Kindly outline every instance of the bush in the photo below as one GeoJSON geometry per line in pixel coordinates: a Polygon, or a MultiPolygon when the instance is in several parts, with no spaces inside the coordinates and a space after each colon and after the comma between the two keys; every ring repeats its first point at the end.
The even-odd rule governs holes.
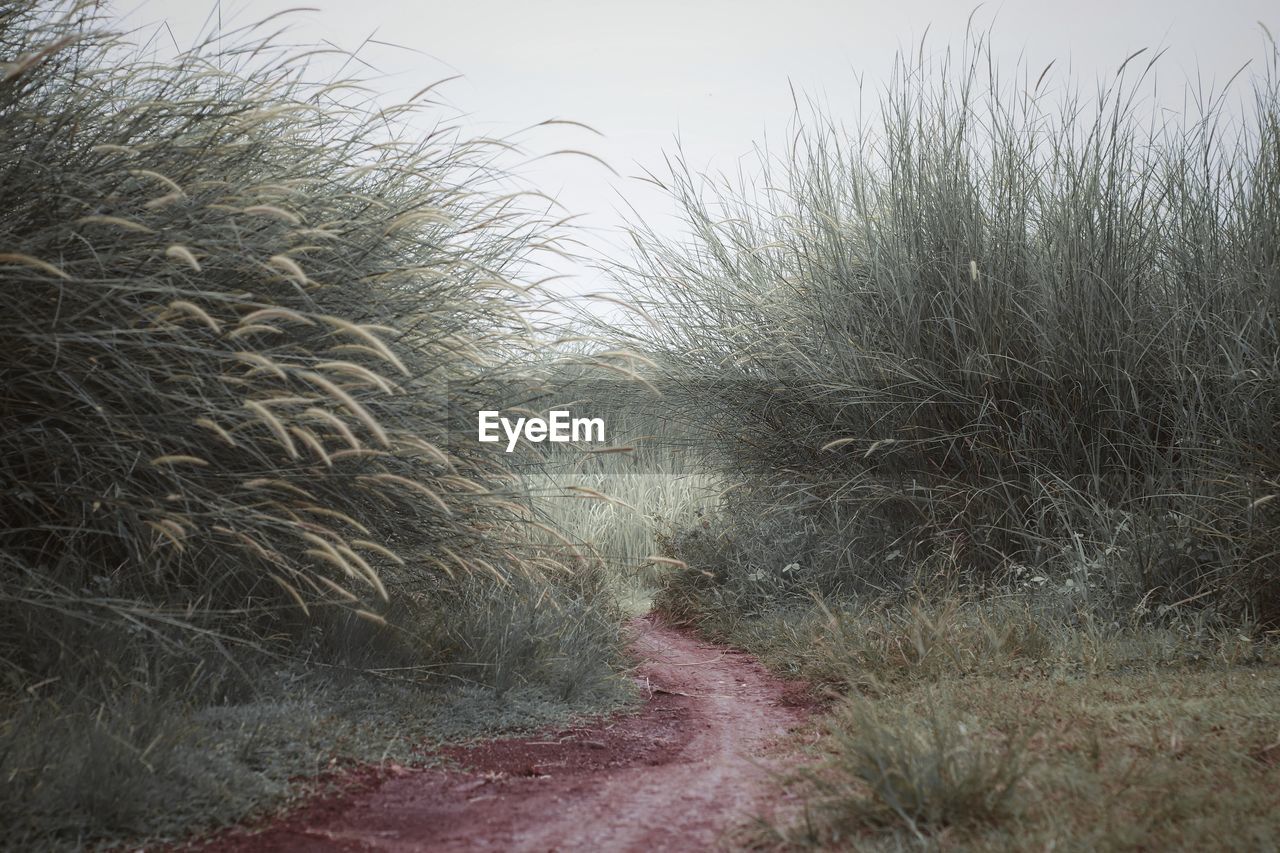
{"type": "Polygon", "coordinates": [[[712,184],[677,164],[668,188],[687,219],[688,238],[672,241],[636,228],[636,261],[620,277],[629,298],[655,319],[625,335],[656,361],[672,409],[706,425],[706,442],[737,489],[739,516],[791,513],[790,530],[827,541],[817,566],[842,564],[848,585],[902,590],[925,580],[943,589],[979,591],[1034,575],[1091,588],[1096,601],[1174,603],[1188,599],[1276,623],[1280,535],[1273,497],[1280,489],[1277,309],[1280,301],[1280,92],[1275,62],[1254,84],[1253,110],[1237,122],[1218,96],[1200,102],[1201,114],[1146,124],[1138,95],[1154,64],[1134,56],[1095,101],[1070,93],[1054,105],[1045,76],[1021,67],[1013,76],[994,67],[986,41],[974,39],[959,56],[903,61],[872,115],[852,134],[821,118],[799,128],[784,158],[763,154],[748,185],[712,184]]]}
{"type": "Polygon", "coordinates": [[[55,673],[120,632],[159,644],[213,646],[285,636],[347,610],[379,627],[389,606],[430,611],[453,576],[521,574],[523,533],[507,472],[496,457],[450,453],[446,382],[482,395],[530,342],[517,316],[520,305],[500,283],[526,265],[541,223],[501,196],[490,144],[465,141],[444,125],[422,140],[396,134],[413,107],[377,110],[345,94],[346,80],[319,87],[303,83],[304,65],[244,32],[237,47],[197,49],[160,63],[126,52],[85,15],[27,2],[0,13],[0,50],[11,59],[0,82],[0,171],[7,199],[0,221],[0,371],[4,386],[0,472],[8,495],[0,555],[8,581],[0,598],[1,655],[20,679],[55,673]]]}
{"type": "MultiPolygon", "coordinates": [[[[5,498],[0,532],[0,765],[9,784],[0,811],[42,844],[179,829],[203,818],[234,819],[311,765],[286,754],[272,779],[214,807],[213,780],[258,778],[243,756],[200,757],[208,732],[199,715],[212,706],[253,700],[288,671],[359,680],[369,673],[413,689],[459,679],[502,693],[527,684],[564,702],[601,692],[622,647],[609,597],[588,568],[530,536],[527,493],[501,455],[449,442],[459,398],[498,399],[510,373],[538,343],[523,316],[527,288],[507,286],[533,269],[556,229],[526,207],[495,157],[505,144],[465,138],[441,119],[421,135],[430,102],[385,108],[362,100],[357,80],[310,84],[308,65],[254,29],[225,33],[169,60],[144,56],[105,31],[92,6],[23,0],[0,8],[0,401],[0,488],[5,498]],[[517,651],[501,646],[515,618],[537,641],[517,651]]],[[[332,731],[333,714],[320,710],[314,739],[332,731]]]]}

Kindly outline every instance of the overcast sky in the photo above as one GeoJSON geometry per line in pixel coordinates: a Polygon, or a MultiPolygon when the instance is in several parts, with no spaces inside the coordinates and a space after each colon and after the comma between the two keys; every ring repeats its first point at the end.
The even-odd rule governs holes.
{"type": "MultiPolygon", "coordinates": [[[[677,136],[694,167],[734,171],[738,159],[766,134],[780,136],[794,110],[790,86],[825,103],[835,116],[853,117],[856,74],[872,92],[886,81],[898,48],[913,49],[927,29],[926,52],[961,45],[972,4],[950,0],[790,0],[784,3],[747,0],[449,0],[299,0],[321,8],[288,16],[292,41],[327,41],[352,50],[368,39],[402,45],[406,50],[366,43],[359,56],[379,70],[378,86],[389,100],[408,96],[434,80],[462,74],[440,91],[477,132],[500,136],[554,117],[578,120],[599,129],[602,139],[564,127],[525,138],[533,153],[567,147],[586,149],[606,160],[622,177],[616,178],[586,158],[558,157],[541,161],[523,173],[577,214],[600,246],[623,221],[624,198],[663,229],[671,213],[660,197],[633,178],[643,167],[659,171],[677,136]]],[[[976,16],[981,28],[992,27],[994,49],[1001,61],[1041,68],[1056,59],[1054,74],[1086,83],[1112,75],[1123,58],[1140,48],[1169,48],[1159,67],[1162,85],[1169,86],[1197,73],[1207,81],[1224,81],[1247,61],[1260,70],[1268,51],[1259,21],[1280,35],[1280,14],[1274,1],[1078,0],[1069,3],[1006,0],[981,6],[976,16]]],[[[245,24],[298,4],[255,0],[183,0],[118,0],[114,11],[131,28],[166,21],[179,45],[193,44],[207,20],[220,12],[224,25],[245,24]]],[[[600,286],[588,269],[570,266],[578,293],[600,286]]]]}

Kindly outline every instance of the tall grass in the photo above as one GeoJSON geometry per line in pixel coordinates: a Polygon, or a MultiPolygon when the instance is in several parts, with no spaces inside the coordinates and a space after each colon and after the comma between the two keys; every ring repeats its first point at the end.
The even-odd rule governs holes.
{"type": "Polygon", "coordinates": [[[89,755],[48,764],[23,758],[80,748],[69,742],[33,752],[20,745],[37,733],[92,727],[112,738],[112,708],[130,704],[116,739],[132,745],[129,720],[247,697],[280,666],[363,672],[430,684],[443,673],[494,687],[540,684],[567,698],[605,678],[621,642],[598,572],[535,540],[520,475],[500,455],[448,443],[457,424],[449,395],[500,396],[504,378],[541,342],[525,317],[540,251],[554,249],[557,228],[501,168],[507,143],[465,138],[426,96],[389,108],[367,98],[358,79],[313,80],[318,65],[279,46],[272,24],[219,34],[171,59],[157,59],[107,32],[95,5],[23,1],[0,8],[0,438],[0,573],[0,705],[5,824],[61,820],[72,832],[145,831],[156,809],[132,810],[141,824],[120,827],[48,792],[76,789],[53,778],[83,762],[114,781],[115,797],[176,798],[199,761],[156,768],[143,750],[129,762],[89,755]]]}
{"type": "MultiPolygon", "coordinates": [[[[714,476],[700,473],[659,473],[621,469],[626,457],[610,459],[601,466],[611,470],[586,472],[568,463],[562,468],[549,467],[527,478],[536,513],[556,530],[564,530],[577,549],[606,568],[611,587],[623,595],[633,609],[645,610],[652,593],[674,564],[663,553],[663,545],[682,527],[696,523],[698,516],[716,503],[718,490],[714,476]]],[[[543,543],[550,548],[555,543],[547,536],[543,543]]]]}
{"type": "Polygon", "coordinates": [[[31,4],[18,4],[0,20],[7,71],[0,89],[6,210],[2,220],[4,432],[0,465],[10,489],[0,557],[6,565],[4,659],[32,676],[83,650],[77,629],[106,621],[145,633],[165,633],[178,622],[235,633],[259,620],[349,606],[375,624],[387,602],[431,598],[450,575],[519,571],[511,512],[500,505],[508,474],[497,459],[448,455],[443,382],[464,379],[480,394],[526,345],[513,296],[499,285],[525,261],[539,224],[508,198],[496,197],[491,145],[461,139],[445,125],[421,139],[396,134],[415,106],[375,111],[342,93],[353,82],[307,85],[305,65],[246,32],[241,46],[210,56],[206,47],[158,64],[125,53],[80,10],[62,18],[31,4]]]}
{"type": "Polygon", "coordinates": [[[960,51],[904,56],[874,107],[850,130],[820,116],[799,125],[784,152],[761,151],[754,174],[737,184],[698,177],[677,159],[666,188],[683,211],[689,234],[675,241],[637,227],[634,263],[618,276],[627,295],[653,319],[623,334],[661,365],[671,406],[700,421],[734,491],[723,532],[740,536],[757,572],[794,563],[823,588],[885,592],[913,586],[975,589],[1046,581],[1088,601],[1160,606],[1193,600],[1274,623],[1280,618],[1276,495],[1280,490],[1280,336],[1280,93],[1276,57],[1212,96],[1188,89],[1189,111],[1165,113],[1145,95],[1158,58],[1136,53],[1093,95],[1061,83],[1053,69],[1000,69],[985,37],[972,37],[960,51]],[[766,519],[779,536],[744,529],[743,519],[766,519]],[[1239,110],[1234,97],[1250,82],[1253,94],[1239,110]],[[776,545],[780,535],[802,539],[794,547],[776,545]]]}
{"type": "MultiPolygon", "coordinates": [[[[591,402],[606,414],[606,444],[559,447],[537,456],[535,465],[523,477],[535,515],[567,538],[584,558],[600,564],[630,610],[646,610],[653,592],[673,565],[672,559],[663,555],[667,542],[718,505],[722,487],[717,476],[700,466],[695,448],[685,448],[690,433],[680,426],[665,422],[645,409],[661,398],[641,382],[611,381],[590,386],[591,402]]],[[[556,546],[553,538],[544,536],[543,543],[548,548],[556,546]]]]}

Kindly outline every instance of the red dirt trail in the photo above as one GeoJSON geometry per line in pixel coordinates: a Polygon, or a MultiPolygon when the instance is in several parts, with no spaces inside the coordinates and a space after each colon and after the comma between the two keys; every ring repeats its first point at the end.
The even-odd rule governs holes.
{"type": "Polygon", "coordinates": [[[765,747],[806,719],[809,710],[802,685],[776,679],[749,655],[697,640],[648,616],[632,621],[632,651],[640,662],[636,678],[648,698],[640,712],[529,738],[497,741],[445,750],[463,769],[405,769],[388,777],[383,773],[346,794],[319,799],[258,831],[236,830],[218,837],[206,851],[603,851],[706,850],[722,843],[724,831],[779,804],[769,773],[780,761],[765,747]]]}

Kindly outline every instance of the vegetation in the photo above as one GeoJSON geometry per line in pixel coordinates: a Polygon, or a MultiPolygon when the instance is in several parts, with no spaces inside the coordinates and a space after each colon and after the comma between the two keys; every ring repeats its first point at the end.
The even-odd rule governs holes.
{"type": "Polygon", "coordinates": [[[697,448],[685,446],[696,439],[690,430],[649,412],[661,393],[640,383],[616,379],[587,384],[565,380],[563,372],[551,388],[551,400],[588,400],[604,414],[608,429],[605,445],[546,445],[544,451],[530,451],[524,480],[536,511],[554,530],[564,531],[576,549],[606,567],[609,586],[619,594],[627,611],[641,614],[649,609],[654,590],[669,567],[681,564],[660,553],[660,544],[718,505],[722,489],[718,477],[699,464],[697,448]]]}
{"type": "MultiPolygon", "coordinates": [[[[451,394],[491,398],[537,343],[522,313],[539,251],[554,244],[556,230],[498,168],[501,143],[464,139],[444,121],[423,138],[405,132],[436,109],[426,100],[389,109],[367,102],[356,79],[310,82],[307,57],[289,55],[260,28],[220,34],[172,59],[154,59],[105,32],[92,4],[20,2],[0,10],[0,186],[0,377],[0,480],[6,512],[0,550],[5,582],[0,594],[0,769],[6,780],[0,808],[8,842],[21,846],[173,831],[175,803],[217,802],[198,818],[225,820],[278,794],[288,777],[316,766],[338,736],[325,729],[311,746],[278,737],[289,716],[263,711],[266,729],[215,709],[308,705],[317,719],[360,702],[359,690],[416,690],[426,719],[446,700],[423,691],[447,684],[473,685],[526,707],[525,721],[586,703],[616,701],[619,623],[599,564],[537,540],[525,488],[502,456],[449,444],[451,394]]],[[[373,720],[352,754],[377,760],[405,726],[373,720]]]]}
{"type": "Polygon", "coordinates": [[[699,179],[677,160],[667,187],[686,215],[684,240],[636,227],[634,261],[614,266],[637,323],[609,326],[602,347],[535,317],[539,253],[555,249],[562,229],[502,167],[506,142],[468,139],[446,123],[424,97],[394,108],[365,99],[358,79],[313,80],[307,55],[288,55],[264,28],[225,33],[163,60],[105,32],[93,5],[24,1],[0,9],[0,483],[6,524],[0,529],[0,818],[14,847],[82,846],[179,835],[270,809],[349,761],[421,762],[430,743],[538,724],[625,701],[622,616],[656,608],[832,696],[811,761],[793,779],[807,794],[802,812],[748,840],[773,846],[973,849],[1276,846],[1280,617],[1280,52],[1253,80],[1252,105],[1239,115],[1225,92],[1194,98],[1199,114],[1150,122],[1143,94],[1156,60],[1136,53],[1094,98],[1056,88],[1053,69],[1001,73],[982,38],[937,59],[903,59],[874,112],[851,131],[818,115],[736,185],[699,179]],[[503,449],[473,441],[476,406],[542,413],[572,397],[609,413],[608,447],[503,449]]]}
{"type": "Polygon", "coordinates": [[[1186,599],[1274,624],[1277,464],[1276,334],[1279,99],[1275,71],[1256,78],[1253,111],[1233,121],[1222,96],[1201,100],[1202,115],[1143,124],[1139,96],[1147,74],[1136,56],[1094,101],[1068,94],[1052,107],[1046,75],[1000,76],[980,40],[961,56],[902,64],[875,114],[850,136],[830,124],[801,126],[782,166],[766,154],[740,188],[702,184],[678,165],[668,188],[684,210],[690,234],[682,243],[637,231],[638,260],[622,281],[656,325],[637,324],[632,337],[660,366],[672,406],[696,399],[710,428],[708,440],[739,489],[727,517],[757,516],[800,537],[775,568],[797,561],[822,589],[862,592],[939,585],[973,589],[1039,577],[1124,606],[1172,604],[1186,599]]]}
{"type": "Polygon", "coordinates": [[[688,566],[670,573],[656,600],[661,611],[839,694],[815,767],[802,775],[810,806],[770,836],[782,844],[985,848],[1274,845],[1277,830],[1264,789],[1274,789],[1274,700],[1280,557],[1277,314],[1280,309],[1280,59],[1252,77],[1252,102],[1239,114],[1227,91],[1188,97],[1199,113],[1167,118],[1143,97],[1157,58],[1135,53],[1093,98],[1058,85],[1052,69],[1000,70],[981,36],[957,52],[903,58],[873,111],[849,131],[820,116],[798,126],[781,156],[764,150],[738,183],[699,178],[677,159],[666,189],[683,210],[688,234],[675,240],[635,228],[635,261],[618,280],[644,316],[620,337],[653,361],[667,417],[705,426],[699,450],[728,488],[698,524],[663,539],[665,555],[688,566]]]}
{"type": "MultiPolygon", "coordinates": [[[[786,782],[805,794],[805,806],[790,819],[742,835],[743,844],[788,849],[1141,849],[1256,849],[1274,846],[1279,832],[1274,816],[1280,672],[1276,646],[1191,616],[1158,625],[1139,619],[1122,626],[1097,624],[1075,610],[1080,622],[1018,598],[978,602],[844,602],[844,606],[781,607],[753,616],[739,615],[726,636],[783,672],[802,675],[827,686],[832,696],[831,712],[818,722],[818,739],[805,732],[809,759],[786,782]]],[[[705,630],[726,629],[711,617],[698,620],[705,630]]]]}

